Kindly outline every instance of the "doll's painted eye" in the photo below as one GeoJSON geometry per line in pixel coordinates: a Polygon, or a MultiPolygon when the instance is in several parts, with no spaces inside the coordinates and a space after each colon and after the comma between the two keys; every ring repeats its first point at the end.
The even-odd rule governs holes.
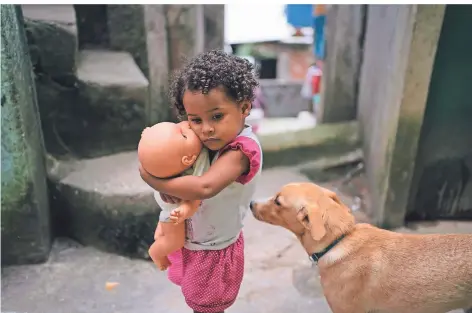
{"type": "Polygon", "coordinates": [[[186,140],[187,138],[187,137],[183,132],[182,135],[186,140]]]}

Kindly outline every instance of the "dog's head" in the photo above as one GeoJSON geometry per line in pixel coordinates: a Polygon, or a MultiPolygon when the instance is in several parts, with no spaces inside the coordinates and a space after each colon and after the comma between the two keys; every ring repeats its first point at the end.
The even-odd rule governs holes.
{"type": "Polygon", "coordinates": [[[346,232],[354,223],[354,218],[349,208],[340,201],[335,193],[329,190],[312,183],[293,183],[284,186],[277,194],[265,202],[251,202],[250,208],[253,213],[254,217],[260,221],[287,228],[300,238],[308,230],[313,240],[320,241],[329,232],[339,235],[346,232]]]}

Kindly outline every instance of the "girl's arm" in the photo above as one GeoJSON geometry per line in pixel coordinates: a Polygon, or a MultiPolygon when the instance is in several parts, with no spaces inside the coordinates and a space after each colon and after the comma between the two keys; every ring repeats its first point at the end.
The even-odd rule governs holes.
{"type": "Polygon", "coordinates": [[[184,200],[201,200],[210,198],[216,195],[225,188],[249,170],[249,158],[239,149],[237,150],[229,150],[221,155],[210,167],[207,172],[200,176],[189,175],[168,179],[160,179],[153,176],[148,173],[140,166],[140,173],[142,178],[149,186],[158,191],[184,200]]]}

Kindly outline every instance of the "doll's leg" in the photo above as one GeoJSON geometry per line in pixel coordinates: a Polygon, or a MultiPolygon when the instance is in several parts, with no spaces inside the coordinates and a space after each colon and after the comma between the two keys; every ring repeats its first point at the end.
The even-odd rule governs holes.
{"type": "Polygon", "coordinates": [[[171,264],[167,256],[163,256],[159,253],[159,249],[157,241],[155,241],[151,246],[148,251],[148,253],[153,262],[158,268],[159,270],[163,271],[167,269],[171,264]]]}
{"type": "Polygon", "coordinates": [[[148,252],[151,258],[160,270],[165,270],[170,265],[170,261],[168,260],[167,255],[173,252],[178,250],[183,247],[185,239],[185,224],[176,224],[165,222],[159,222],[154,236],[155,242],[151,246],[148,252]]]}
{"type": "Polygon", "coordinates": [[[148,253],[152,260],[155,265],[161,270],[165,270],[170,266],[170,262],[166,255],[162,255],[158,252],[160,251],[158,243],[158,239],[163,237],[164,235],[162,229],[162,222],[159,222],[156,227],[156,229],[154,235],[154,240],[153,244],[149,247],[148,253]]]}

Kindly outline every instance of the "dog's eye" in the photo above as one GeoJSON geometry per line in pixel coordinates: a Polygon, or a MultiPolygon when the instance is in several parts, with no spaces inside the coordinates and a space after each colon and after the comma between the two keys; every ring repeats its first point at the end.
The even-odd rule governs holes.
{"type": "Polygon", "coordinates": [[[274,199],[274,203],[279,206],[281,205],[279,201],[279,196],[278,196],[274,199]]]}

